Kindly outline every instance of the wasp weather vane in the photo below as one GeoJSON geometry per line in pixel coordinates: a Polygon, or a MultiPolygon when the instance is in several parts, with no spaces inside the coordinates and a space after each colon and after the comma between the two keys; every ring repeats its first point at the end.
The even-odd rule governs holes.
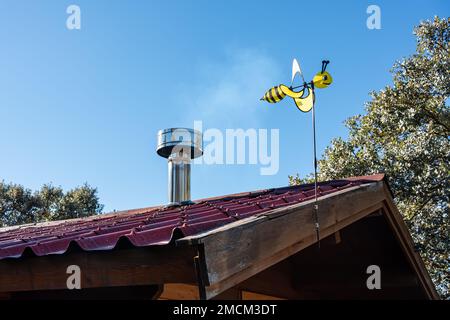
{"type": "Polygon", "coordinates": [[[300,111],[304,112],[308,112],[313,108],[315,101],[315,97],[314,88],[327,88],[332,82],[332,76],[325,70],[329,62],[328,60],[322,61],[322,70],[316,74],[311,82],[305,82],[299,65],[296,59],[293,60],[291,86],[287,86],[282,84],[269,89],[261,99],[270,103],[277,103],[287,96],[292,98],[300,111]],[[301,75],[303,79],[303,85],[295,87],[292,87],[293,81],[297,74],[301,75]],[[301,88],[301,90],[295,91],[293,90],[301,88]]]}
{"type": "Polygon", "coordinates": [[[292,66],[292,73],[291,84],[289,87],[283,84],[270,88],[261,99],[270,103],[277,103],[287,96],[293,99],[298,109],[303,112],[308,112],[312,110],[313,151],[314,165],[314,177],[315,181],[314,186],[315,198],[314,211],[314,217],[317,239],[320,248],[320,241],[318,213],[318,188],[317,167],[316,144],[315,115],[315,88],[327,88],[332,82],[332,77],[326,70],[327,65],[329,64],[329,60],[322,60],[322,70],[316,74],[310,82],[306,82],[297,60],[294,58],[292,66]],[[294,77],[298,74],[301,76],[304,84],[293,88],[294,77]],[[294,90],[299,89],[299,91],[294,90]]]}

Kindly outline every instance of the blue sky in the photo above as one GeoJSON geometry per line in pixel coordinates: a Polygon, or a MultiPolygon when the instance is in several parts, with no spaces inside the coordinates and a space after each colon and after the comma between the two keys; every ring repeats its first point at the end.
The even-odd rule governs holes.
{"type": "Polygon", "coordinates": [[[435,15],[448,16],[450,9],[449,1],[310,1],[265,2],[261,1],[46,1],[0,0],[0,7],[0,167],[0,178],[36,189],[48,182],[70,189],[86,182],[97,187],[106,211],[135,208],[165,203],[167,199],[167,164],[155,152],[157,131],[162,128],[181,126],[193,127],[193,120],[203,120],[203,128],[263,128],[280,130],[280,167],[277,175],[261,176],[258,165],[234,165],[194,166],[192,176],[192,198],[198,198],[286,185],[288,175],[297,172],[304,175],[312,170],[310,116],[298,112],[290,100],[272,105],[258,101],[268,88],[279,83],[290,83],[291,59],[297,56],[307,79],[320,70],[321,59],[331,60],[328,70],[334,77],[333,86],[318,93],[317,102],[318,149],[321,154],[333,137],[346,135],[343,120],[362,111],[371,90],[378,90],[391,82],[390,70],[395,60],[414,53],[415,45],[412,29],[421,20],[431,18],[435,15]],[[381,30],[366,29],[366,8],[370,3],[381,7],[381,30]],[[66,9],[71,3],[81,7],[81,30],[68,30],[66,9]]]}

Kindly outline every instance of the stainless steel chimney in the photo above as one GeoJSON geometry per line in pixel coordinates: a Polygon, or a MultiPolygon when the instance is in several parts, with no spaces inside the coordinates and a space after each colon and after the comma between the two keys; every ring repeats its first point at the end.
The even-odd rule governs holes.
{"type": "Polygon", "coordinates": [[[202,133],[196,130],[185,128],[171,128],[158,131],[157,139],[157,153],[162,157],[168,159],[168,189],[169,205],[182,205],[191,203],[190,183],[191,167],[191,160],[195,158],[200,157],[203,153],[203,146],[202,133]]]}

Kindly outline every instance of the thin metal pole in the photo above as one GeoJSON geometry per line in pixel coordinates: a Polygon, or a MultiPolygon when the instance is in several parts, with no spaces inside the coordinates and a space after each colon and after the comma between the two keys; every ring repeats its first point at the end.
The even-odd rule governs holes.
{"type": "MultiPolygon", "coordinates": [[[[315,116],[315,95],[314,97],[312,111],[312,121],[313,137],[313,141],[314,163],[314,187],[315,195],[314,212],[314,216],[316,232],[317,239],[319,248],[320,248],[320,238],[319,227],[320,229],[318,218],[318,188],[317,167],[316,142],[315,116]]],[[[314,88],[312,88],[313,92],[314,94],[314,88]]]]}
{"type": "Polygon", "coordinates": [[[304,82],[304,84],[302,85],[297,86],[290,88],[293,89],[304,88],[308,87],[308,83],[304,82]]]}

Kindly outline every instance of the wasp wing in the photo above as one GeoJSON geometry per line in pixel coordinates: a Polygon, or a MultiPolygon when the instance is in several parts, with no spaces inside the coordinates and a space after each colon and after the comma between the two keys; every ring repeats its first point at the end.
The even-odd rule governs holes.
{"type": "Polygon", "coordinates": [[[307,96],[303,98],[294,98],[295,103],[299,110],[303,112],[309,112],[312,108],[314,104],[315,100],[315,97],[314,90],[308,88],[308,92],[309,91],[307,96]]]}
{"type": "Polygon", "coordinates": [[[301,98],[304,94],[304,89],[300,91],[296,92],[292,90],[288,87],[284,85],[280,85],[279,87],[284,94],[292,98],[301,98]]]}
{"type": "Polygon", "coordinates": [[[304,81],[302,71],[298,62],[294,57],[292,64],[292,70],[291,87],[293,83],[296,75],[299,74],[302,78],[304,83],[304,81]]]}

